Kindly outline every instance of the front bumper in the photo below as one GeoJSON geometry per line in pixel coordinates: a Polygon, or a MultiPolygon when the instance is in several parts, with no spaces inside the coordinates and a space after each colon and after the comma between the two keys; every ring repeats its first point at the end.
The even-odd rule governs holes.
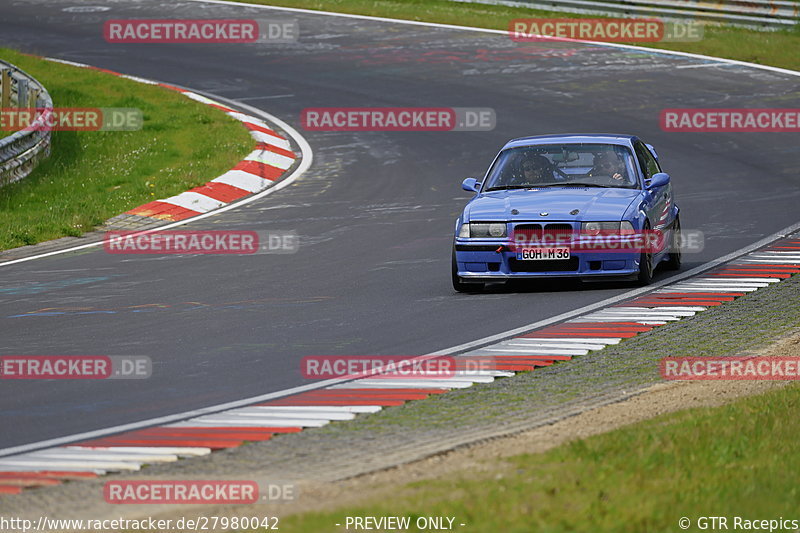
{"type": "Polygon", "coordinates": [[[458,276],[465,281],[502,280],[521,278],[566,277],[596,278],[623,277],[631,277],[638,274],[640,253],[620,252],[599,252],[573,251],[569,260],[548,260],[526,261],[518,260],[516,251],[509,250],[509,242],[457,238],[455,242],[455,257],[458,276]]]}

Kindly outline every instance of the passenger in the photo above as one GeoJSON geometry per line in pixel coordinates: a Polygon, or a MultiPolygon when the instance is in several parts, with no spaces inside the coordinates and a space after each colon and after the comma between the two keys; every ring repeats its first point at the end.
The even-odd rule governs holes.
{"type": "Polygon", "coordinates": [[[623,162],[616,152],[607,151],[595,155],[593,168],[589,171],[589,176],[594,177],[605,177],[610,178],[616,181],[627,181],[626,177],[627,173],[623,162]]]}

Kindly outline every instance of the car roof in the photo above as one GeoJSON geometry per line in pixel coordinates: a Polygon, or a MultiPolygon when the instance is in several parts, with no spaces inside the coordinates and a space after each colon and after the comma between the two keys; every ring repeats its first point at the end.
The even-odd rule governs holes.
{"type": "Polygon", "coordinates": [[[637,137],[633,135],[619,134],[556,134],[554,135],[542,135],[525,137],[513,139],[507,142],[503,149],[544,144],[571,143],[590,143],[613,144],[631,146],[633,142],[637,137]]]}

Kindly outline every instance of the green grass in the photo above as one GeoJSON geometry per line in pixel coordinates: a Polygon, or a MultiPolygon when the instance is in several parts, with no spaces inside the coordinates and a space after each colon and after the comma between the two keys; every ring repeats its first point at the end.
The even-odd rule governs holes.
{"type": "Polygon", "coordinates": [[[0,57],[22,68],[46,86],[56,107],[131,107],[141,109],[145,120],[141,131],[117,132],[86,131],[82,132],[59,131],[53,133],[51,156],[40,164],[32,174],[19,182],[0,188],[0,249],[7,249],[66,236],[79,236],[114,216],[151,200],[171,196],[204,183],[228,170],[253,148],[253,142],[245,128],[221,111],[193,101],[171,90],[138,83],[104,73],[45,61],[1,48],[0,57]]]}
{"type": "Polygon", "coordinates": [[[794,385],[765,394],[743,399],[723,407],[694,409],[659,417],[601,435],[570,443],[542,454],[520,455],[498,463],[493,473],[465,473],[399,487],[390,501],[365,501],[364,505],[325,513],[309,513],[282,518],[281,529],[291,532],[342,531],[334,526],[349,516],[412,516],[455,516],[460,531],[547,532],[554,531],[677,532],[680,517],[691,518],[694,532],[699,516],[727,516],[730,520],[737,515],[748,519],[791,518],[800,492],[796,481],[800,466],[800,419],[795,415],[800,405],[800,388],[794,385]]]}
{"type": "MultiPolygon", "coordinates": [[[[510,19],[531,17],[598,17],[595,15],[582,15],[570,13],[557,13],[532,9],[480,4],[468,4],[446,0],[238,0],[245,2],[393,18],[507,30],[510,19]]],[[[646,46],[694,53],[739,60],[791,69],[800,70],[800,25],[796,25],[793,29],[770,32],[728,27],[706,26],[703,41],[688,43],[630,43],[646,46]]],[[[301,40],[304,30],[300,27],[301,40]]]]}

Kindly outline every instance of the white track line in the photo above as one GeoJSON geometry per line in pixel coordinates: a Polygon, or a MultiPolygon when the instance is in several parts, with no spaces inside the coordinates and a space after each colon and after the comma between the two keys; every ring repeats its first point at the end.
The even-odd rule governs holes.
{"type": "MultiPolygon", "coordinates": [[[[311,165],[313,161],[313,152],[307,141],[290,125],[273,115],[248,104],[240,103],[217,96],[213,97],[230,106],[243,108],[252,113],[261,116],[275,124],[292,138],[298,146],[302,155],[300,163],[290,174],[261,192],[226,205],[215,210],[184,220],[172,223],[149,230],[145,230],[137,233],[143,235],[155,232],[161,232],[220,214],[261,199],[288,186],[298,179],[311,165]]],[[[64,249],[8,261],[0,263],[1,267],[91,248],[104,245],[102,239],[101,241],[89,243],[64,249]]],[[[6,455],[7,448],[0,451],[0,456],[6,455]]],[[[107,434],[105,430],[100,430],[103,434],[107,434]]]]}

